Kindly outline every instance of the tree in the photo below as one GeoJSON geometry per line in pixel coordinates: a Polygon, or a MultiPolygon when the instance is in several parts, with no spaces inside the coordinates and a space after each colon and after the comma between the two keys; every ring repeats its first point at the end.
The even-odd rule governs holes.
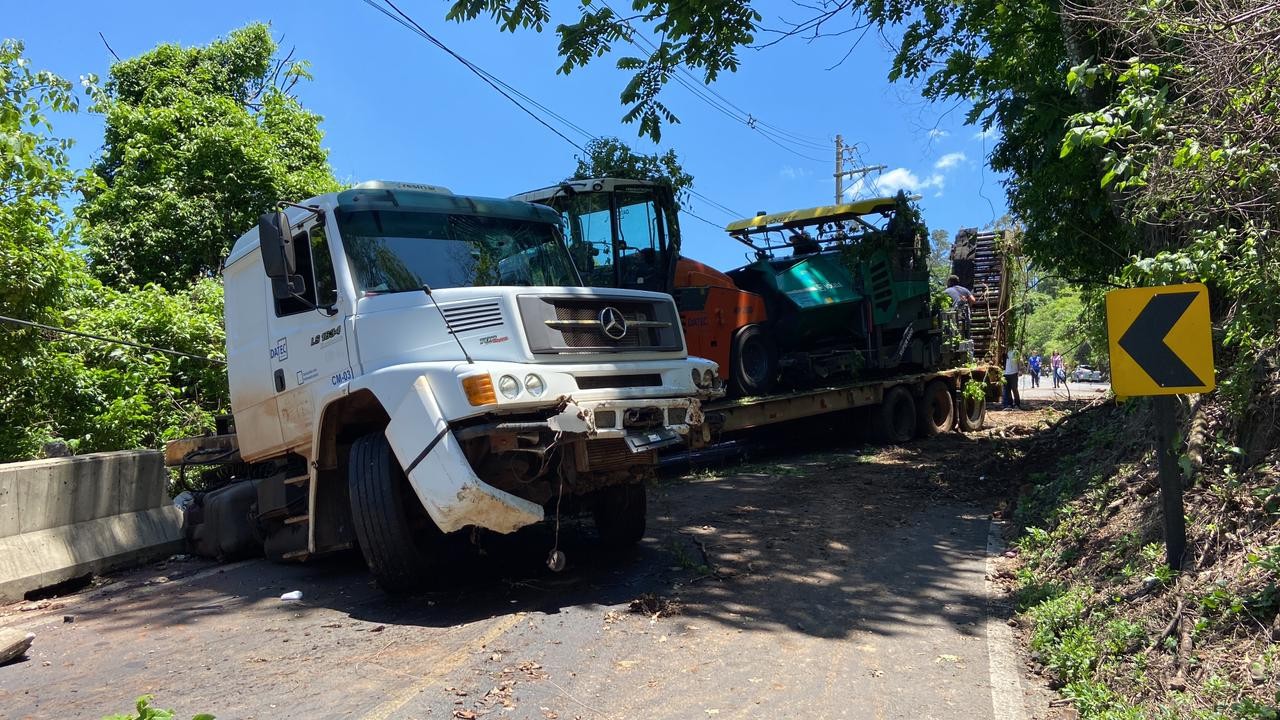
{"type": "MultiPolygon", "coordinates": [[[[0,314],[35,321],[47,321],[61,300],[67,278],[77,261],[68,249],[70,230],[58,202],[73,180],[66,153],[72,142],[52,137],[49,112],[73,112],[78,104],[69,82],[49,72],[32,70],[19,41],[5,40],[0,43],[0,146],[6,149],[0,153],[0,314]]],[[[0,354],[10,361],[40,342],[38,332],[7,324],[0,332],[0,354]]]]}
{"type": "MultiPolygon", "coordinates": [[[[90,275],[83,258],[71,249],[72,227],[58,205],[76,178],[66,159],[70,141],[51,136],[49,113],[76,111],[78,102],[69,82],[48,72],[32,70],[19,42],[0,41],[0,146],[7,150],[0,154],[0,315],[206,356],[221,357],[223,343],[221,284],[209,279],[173,293],[154,285],[120,291],[104,286],[90,275]]],[[[109,450],[154,446],[166,438],[212,429],[211,411],[226,403],[226,380],[221,364],[167,354],[0,321],[0,352],[4,381],[0,386],[0,462],[37,457],[44,442],[62,438],[78,451],[109,450]]]]}
{"type": "Polygon", "coordinates": [[[106,116],[106,136],[101,156],[82,185],[84,200],[76,214],[87,224],[83,236],[94,275],[116,287],[154,283],[178,291],[197,278],[214,276],[234,240],[256,222],[257,216],[281,200],[296,200],[336,189],[319,128],[320,116],[305,110],[291,92],[296,83],[309,77],[306,63],[292,60],[291,53],[282,57],[266,25],[254,23],[204,47],[187,48],[166,44],[139,56],[112,64],[106,86],[94,89],[94,109],[106,116]]]}
{"type": "Polygon", "coordinates": [[[617,138],[597,138],[590,141],[585,148],[586,156],[577,158],[577,166],[571,180],[607,177],[652,181],[669,185],[681,206],[687,203],[689,191],[693,184],[693,177],[682,168],[673,149],[661,154],[637,154],[625,143],[617,138]]]}
{"type": "MultiPolygon", "coordinates": [[[[564,60],[558,72],[567,74],[606,54],[619,42],[632,43],[642,54],[620,57],[616,66],[634,73],[619,97],[628,108],[624,120],[638,123],[640,133],[659,141],[663,122],[678,122],[678,118],[660,101],[659,91],[682,65],[701,70],[706,83],[713,82],[722,71],[735,72],[739,65],[738,49],[751,45],[761,16],[745,0],[711,3],[694,3],[666,0],[633,0],[634,16],[621,16],[606,2],[582,5],[578,22],[558,25],[559,53],[564,60]],[[650,23],[660,37],[658,43],[638,42],[633,22],[650,23]]],[[[552,18],[545,0],[455,0],[446,17],[456,21],[472,20],[482,14],[491,16],[506,32],[528,27],[541,32],[552,18]]]]}

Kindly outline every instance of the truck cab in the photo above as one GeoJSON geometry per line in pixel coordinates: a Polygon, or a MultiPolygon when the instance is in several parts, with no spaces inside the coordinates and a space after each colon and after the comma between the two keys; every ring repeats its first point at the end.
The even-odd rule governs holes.
{"type": "Polygon", "coordinates": [[[560,217],[548,208],[517,201],[453,195],[445,188],[407,183],[374,182],[283,206],[241,237],[225,262],[227,358],[239,454],[257,477],[255,516],[270,556],[296,558],[359,545],[377,579],[388,589],[412,588],[432,564],[431,538],[471,527],[506,534],[557,512],[592,511],[602,538],[622,543],[638,540],[644,529],[644,486],[662,446],[705,441],[701,401],[722,395],[715,363],[688,356],[676,306],[669,296],[643,290],[585,288],[560,235],[560,217]]]}

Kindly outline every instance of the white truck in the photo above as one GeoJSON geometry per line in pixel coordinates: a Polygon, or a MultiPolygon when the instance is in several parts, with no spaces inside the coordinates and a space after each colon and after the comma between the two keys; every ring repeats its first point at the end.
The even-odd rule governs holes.
{"type": "MultiPolygon", "coordinates": [[[[613,544],[635,543],[644,533],[646,480],[653,474],[657,449],[685,441],[696,447],[707,440],[700,401],[722,395],[716,363],[688,356],[677,310],[670,296],[658,293],[584,288],[560,237],[560,217],[547,207],[518,201],[459,196],[436,186],[371,181],[341,192],[283,205],[238,240],[225,262],[226,341],[234,433],[176,441],[167,450],[171,464],[231,462],[222,489],[204,495],[193,538],[218,554],[235,546],[245,517],[269,558],[290,560],[358,546],[374,576],[387,591],[414,589],[429,575],[445,534],[472,528],[507,534],[558,512],[592,512],[600,539],[613,544]]],[[[564,557],[553,548],[548,563],[563,566],[564,557]]]]}

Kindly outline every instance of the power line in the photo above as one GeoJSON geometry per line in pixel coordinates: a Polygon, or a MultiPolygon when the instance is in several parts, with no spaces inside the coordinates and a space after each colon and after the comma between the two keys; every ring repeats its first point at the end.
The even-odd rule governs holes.
{"type": "Polygon", "coordinates": [[[737,219],[743,216],[742,214],[729,208],[694,190],[690,189],[687,192],[705,201],[714,207],[737,219]]]}
{"type": "MultiPolygon", "coordinates": [[[[709,86],[700,81],[684,67],[677,66],[673,79],[701,101],[732,119],[759,133],[774,144],[804,159],[814,162],[825,162],[804,154],[784,143],[790,143],[802,149],[815,150],[828,150],[827,144],[783,129],[763,121],[750,112],[742,108],[709,86]]],[[[631,31],[623,38],[638,49],[651,55],[659,49],[656,45],[632,26],[629,21],[621,20],[622,16],[605,0],[597,0],[631,31]],[[646,47],[641,47],[641,41],[646,47]]]]}
{"type": "Polygon", "coordinates": [[[117,338],[112,338],[79,331],[61,328],[32,321],[15,318],[0,315],[0,321],[47,330],[100,341],[134,347],[150,351],[158,352],[201,360],[225,365],[226,361],[214,358],[163,348],[147,345],[117,338]]]}
{"type": "Polygon", "coordinates": [[[383,0],[401,17],[398,18],[373,0],[363,0],[366,4],[419,35],[448,54],[535,120],[580,151],[585,152],[584,148],[528,108],[497,84],[490,75],[434,37],[400,9],[390,0],[383,0]]]}
{"type": "Polygon", "coordinates": [[[718,231],[724,231],[724,227],[716,223],[694,213],[687,208],[680,208],[680,212],[684,213],[714,228],[718,231]]]}
{"type": "MultiPolygon", "coordinates": [[[[512,96],[518,96],[589,140],[598,139],[598,136],[584,129],[558,113],[457,53],[427,31],[410,16],[389,0],[384,1],[391,11],[374,0],[363,0],[363,2],[398,24],[412,32],[448,54],[531,117],[581,152],[587,152],[582,146],[565,135],[512,96]]],[[[700,193],[690,190],[691,194],[696,196],[736,219],[740,214],[700,193]]]]}

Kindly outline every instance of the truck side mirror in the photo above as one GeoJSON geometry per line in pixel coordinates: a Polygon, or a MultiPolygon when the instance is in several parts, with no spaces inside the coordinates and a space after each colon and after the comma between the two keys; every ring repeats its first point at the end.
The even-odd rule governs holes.
{"type": "Polygon", "coordinates": [[[296,273],[296,256],[288,219],[282,210],[261,214],[259,222],[259,237],[261,253],[265,271],[268,277],[285,281],[296,273]]]}

